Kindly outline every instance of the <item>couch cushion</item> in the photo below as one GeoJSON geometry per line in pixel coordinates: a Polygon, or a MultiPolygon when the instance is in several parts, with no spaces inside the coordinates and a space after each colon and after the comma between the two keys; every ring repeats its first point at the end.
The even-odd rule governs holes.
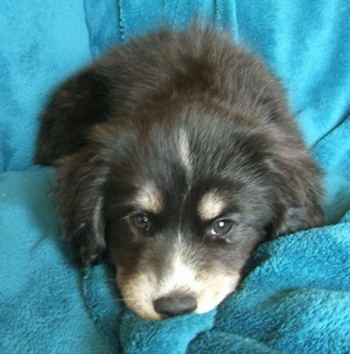
{"type": "Polygon", "coordinates": [[[32,159],[35,147],[35,141],[38,124],[38,115],[49,93],[55,85],[68,75],[87,62],[91,57],[89,43],[89,36],[86,23],[83,0],[44,1],[36,0],[27,1],[17,0],[2,0],[0,4],[0,31],[1,35],[0,48],[0,171],[25,169],[32,164],[32,159]]]}

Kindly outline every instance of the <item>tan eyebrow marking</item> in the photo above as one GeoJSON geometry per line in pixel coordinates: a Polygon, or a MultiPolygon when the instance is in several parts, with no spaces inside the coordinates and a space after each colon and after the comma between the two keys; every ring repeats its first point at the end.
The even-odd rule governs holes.
{"type": "Polygon", "coordinates": [[[143,186],[142,186],[136,195],[134,201],[142,210],[156,214],[160,213],[163,208],[163,200],[160,192],[158,188],[152,183],[147,183],[143,186]]]}
{"type": "Polygon", "coordinates": [[[211,191],[204,194],[204,195],[200,201],[197,208],[197,211],[199,215],[202,220],[210,220],[214,219],[220,215],[223,211],[225,207],[225,203],[224,201],[216,191],[211,191]]]}

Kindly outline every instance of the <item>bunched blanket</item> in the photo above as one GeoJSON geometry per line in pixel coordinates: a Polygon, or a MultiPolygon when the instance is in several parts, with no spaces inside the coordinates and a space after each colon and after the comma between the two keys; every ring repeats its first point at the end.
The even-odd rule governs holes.
{"type": "Polygon", "coordinates": [[[64,0],[57,2],[46,0],[1,0],[0,5],[0,328],[0,353],[6,353],[303,353],[350,353],[350,23],[350,4],[348,0],[321,1],[227,0],[152,0],[106,0],[97,2],[92,0],[64,0]],[[324,171],[326,224],[322,227],[284,236],[259,246],[247,265],[247,275],[237,291],[211,312],[201,315],[186,315],[159,322],[142,320],[126,308],[115,284],[113,271],[106,264],[82,270],[76,264],[70,250],[61,240],[61,228],[51,191],[54,180],[54,169],[33,165],[39,114],[53,88],[68,76],[113,46],[163,26],[182,28],[188,25],[196,15],[231,33],[232,40],[244,46],[263,60],[282,81],[291,106],[309,147],[324,171]]]}

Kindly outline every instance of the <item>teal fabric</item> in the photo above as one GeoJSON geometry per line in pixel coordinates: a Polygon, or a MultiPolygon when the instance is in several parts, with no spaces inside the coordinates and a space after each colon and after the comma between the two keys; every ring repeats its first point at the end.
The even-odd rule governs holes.
{"type": "Polygon", "coordinates": [[[34,151],[36,134],[38,125],[37,117],[42,107],[48,92],[62,79],[76,70],[91,59],[89,39],[84,11],[84,0],[58,2],[33,0],[29,1],[15,0],[1,0],[0,5],[0,116],[0,171],[9,170],[23,170],[31,165],[34,151]]]}
{"type": "Polygon", "coordinates": [[[110,353],[114,351],[105,342],[90,319],[81,294],[81,270],[73,264],[69,253],[65,250],[60,238],[60,228],[53,201],[48,197],[51,187],[53,170],[46,168],[32,167],[25,171],[9,171],[0,174],[0,336],[0,353],[110,353]]]}
{"type": "Polygon", "coordinates": [[[348,0],[321,1],[225,0],[155,0],[148,2],[137,0],[82,0],[42,1],[1,0],[0,5],[0,326],[0,353],[117,353],[123,351],[127,353],[306,353],[350,353],[350,36],[350,4],[348,0]],[[61,241],[60,225],[50,193],[55,170],[32,165],[38,123],[38,115],[53,88],[73,72],[114,45],[123,43],[136,36],[166,25],[181,29],[191,22],[195,15],[231,33],[233,39],[256,54],[280,77],[307,143],[324,170],[326,226],[282,237],[259,247],[249,263],[250,272],[238,290],[213,311],[202,315],[190,315],[159,322],[141,320],[126,308],[115,285],[113,271],[103,264],[83,272],[73,263],[70,251],[61,241]]]}

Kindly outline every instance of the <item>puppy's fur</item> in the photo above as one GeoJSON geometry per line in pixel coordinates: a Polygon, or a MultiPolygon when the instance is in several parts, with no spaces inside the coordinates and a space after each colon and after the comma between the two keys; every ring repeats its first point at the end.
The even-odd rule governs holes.
{"type": "Polygon", "coordinates": [[[105,251],[116,268],[117,280],[128,306],[142,317],[157,319],[189,312],[201,313],[212,309],[237,287],[242,269],[254,248],[260,243],[273,237],[318,225],[322,222],[320,178],[318,168],[310,156],[287,106],[280,85],[261,63],[232,44],[228,37],[209,28],[194,26],[182,32],[163,30],[125,44],[104,56],[69,80],[56,91],[43,116],[36,161],[43,164],[56,164],[58,168],[57,193],[65,237],[78,248],[84,266],[98,262],[105,251]]]}

